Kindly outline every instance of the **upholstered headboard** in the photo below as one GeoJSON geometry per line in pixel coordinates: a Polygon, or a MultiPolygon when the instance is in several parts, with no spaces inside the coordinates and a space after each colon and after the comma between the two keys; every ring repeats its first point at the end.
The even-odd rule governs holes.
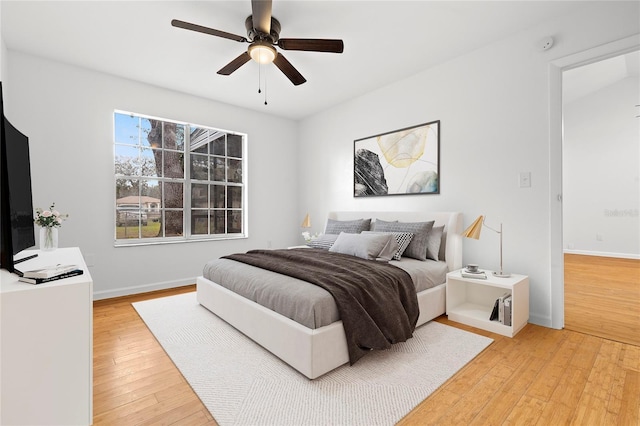
{"type": "Polygon", "coordinates": [[[446,262],[450,271],[456,270],[462,268],[462,239],[461,234],[463,230],[463,222],[462,213],[458,212],[378,212],[356,211],[344,212],[334,211],[328,213],[328,218],[336,220],[351,220],[365,218],[363,219],[371,218],[373,223],[377,218],[385,221],[416,222],[434,221],[434,226],[444,226],[443,241],[445,245],[444,253],[446,262]]]}

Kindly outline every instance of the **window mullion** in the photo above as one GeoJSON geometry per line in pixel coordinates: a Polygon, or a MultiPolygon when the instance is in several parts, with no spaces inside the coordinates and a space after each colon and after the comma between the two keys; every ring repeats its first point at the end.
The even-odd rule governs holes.
{"type": "Polygon", "coordinates": [[[191,178],[191,125],[185,125],[185,144],[184,148],[185,152],[184,154],[185,162],[183,196],[183,219],[184,223],[183,226],[185,237],[186,239],[190,239],[192,234],[191,225],[192,222],[191,217],[191,185],[192,187],[191,178]]]}
{"type": "Polygon", "coordinates": [[[229,178],[229,164],[228,157],[229,159],[228,144],[228,135],[225,135],[225,154],[224,158],[225,176],[225,194],[224,213],[225,231],[225,235],[228,234],[229,226],[229,202],[228,198],[229,178]]]}

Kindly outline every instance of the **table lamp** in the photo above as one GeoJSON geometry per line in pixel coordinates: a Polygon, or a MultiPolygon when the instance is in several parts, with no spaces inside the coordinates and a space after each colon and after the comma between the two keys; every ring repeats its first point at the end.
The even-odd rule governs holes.
{"type": "Polygon", "coordinates": [[[484,216],[480,215],[462,234],[463,237],[479,240],[482,228],[484,226],[497,233],[500,235],[500,268],[499,272],[493,272],[494,277],[506,278],[512,275],[503,271],[502,241],[502,222],[500,225],[500,229],[498,230],[490,227],[484,223],[484,216]]]}

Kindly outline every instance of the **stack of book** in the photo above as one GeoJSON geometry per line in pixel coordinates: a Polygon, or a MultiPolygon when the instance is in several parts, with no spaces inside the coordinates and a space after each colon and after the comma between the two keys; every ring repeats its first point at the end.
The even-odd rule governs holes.
{"type": "Polygon", "coordinates": [[[83,274],[83,270],[78,267],[78,265],[53,265],[33,270],[23,272],[23,275],[18,279],[20,281],[32,284],[40,284],[83,274]]]}
{"type": "Polygon", "coordinates": [[[498,321],[503,324],[507,326],[512,326],[512,297],[510,293],[505,293],[495,301],[494,306],[489,320],[498,321]]]}
{"type": "Polygon", "coordinates": [[[460,271],[462,277],[466,278],[483,279],[487,279],[487,277],[485,271],[481,270],[471,271],[465,268],[460,271]]]}

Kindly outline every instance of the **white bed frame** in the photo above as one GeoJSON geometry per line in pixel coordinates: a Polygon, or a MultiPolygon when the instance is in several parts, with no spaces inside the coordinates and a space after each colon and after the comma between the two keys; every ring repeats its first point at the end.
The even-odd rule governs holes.
{"type": "MultiPolygon", "coordinates": [[[[344,364],[349,362],[345,333],[341,321],[316,329],[311,329],[239,295],[203,277],[197,277],[197,296],[198,302],[310,379],[316,378],[344,364]]],[[[455,212],[330,212],[329,218],[340,220],[349,220],[363,218],[381,219],[387,221],[398,220],[402,222],[412,222],[434,220],[436,226],[444,225],[445,256],[449,271],[459,269],[462,264],[462,245],[461,241],[462,223],[462,213],[455,212]]],[[[417,293],[420,311],[417,325],[423,324],[445,313],[445,284],[417,293]]]]}

